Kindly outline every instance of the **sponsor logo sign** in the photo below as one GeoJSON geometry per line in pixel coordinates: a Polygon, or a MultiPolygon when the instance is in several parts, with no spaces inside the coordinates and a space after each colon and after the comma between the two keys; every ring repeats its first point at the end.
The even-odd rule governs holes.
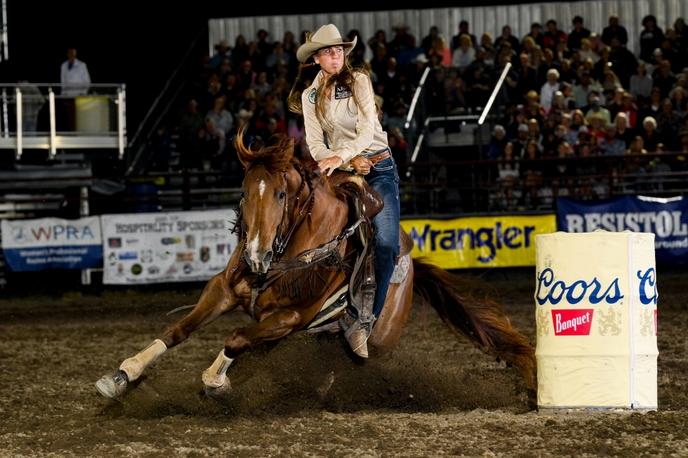
{"type": "Polygon", "coordinates": [[[556,232],[555,215],[535,215],[531,216],[476,217],[457,218],[449,220],[425,219],[409,219],[401,221],[402,226],[414,241],[413,257],[426,257],[433,263],[443,268],[453,268],[527,266],[535,264],[534,238],[536,234],[556,232]]]}
{"type": "Polygon", "coordinates": [[[8,266],[15,271],[34,271],[48,269],[81,269],[98,267],[102,265],[103,255],[101,229],[99,217],[88,217],[75,220],[70,220],[55,218],[48,218],[10,221],[2,220],[2,246],[8,266]]]}

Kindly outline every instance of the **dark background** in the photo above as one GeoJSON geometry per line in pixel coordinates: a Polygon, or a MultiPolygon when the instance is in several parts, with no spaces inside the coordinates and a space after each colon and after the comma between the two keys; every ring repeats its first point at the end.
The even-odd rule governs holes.
{"type": "MultiPolygon", "coordinates": [[[[0,63],[0,82],[15,82],[22,79],[37,83],[59,83],[60,64],[64,61],[67,47],[77,47],[79,58],[87,63],[93,83],[127,83],[128,126],[132,132],[171,74],[178,65],[196,37],[200,37],[201,49],[207,49],[207,19],[217,17],[228,17],[348,11],[390,10],[408,8],[399,1],[376,0],[360,1],[280,2],[278,6],[266,7],[266,3],[254,0],[228,1],[160,2],[123,0],[118,2],[72,1],[32,2],[25,0],[7,0],[9,61],[0,63]]],[[[427,0],[422,3],[425,8],[494,4],[505,4],[506,0],[461,1],[427,0]]]]}

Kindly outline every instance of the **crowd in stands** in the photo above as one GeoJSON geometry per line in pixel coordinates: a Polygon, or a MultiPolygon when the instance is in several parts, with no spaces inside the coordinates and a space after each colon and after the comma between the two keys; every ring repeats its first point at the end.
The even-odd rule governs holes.
{"type": "MultiPolygon", "coordinates": [[[[419,41],[407,26],[395,27],[391,36],[379,29],[371,38],[361,37],[349,57],[352,65],[363,67],[371,74],[381,117],[397,162],[403,164],[409,151],[403,128],[405,117],[424,68],[432,69],[425,84],[425,113],[439,115],[481,110],[507,62],[512,64],[496,102],[504,114],[483,154],[497,164],[496,178],[508,195],[516,182],[525,187],[521,197],[534,205],[541,184],[559,180],[562,190],[573,182],[566,177],[610,173],[600,169],[602,161],[541,161],[547,158],[583,158],[601,156],[630,156],[615,166],[619,172],[633,174],[688,170],[687,157],[674,154],[669,162],[651,154],[646,161],[636,155],[659,152],[688,152],[688,28],[682,17],[662,29],[653,15],[643,18],[637,55],[627,48],[628,34],[618,17],[612,16],[602,31],[588,31],[584,19],[577,15],[566,30],[554,20],[533,24],[524,37],[515,37],[507,24],[498,36],[472,34],[468,21],[461,21],[456,34],[446,39],[435,25],[419,41]]],[[[305,32],[297,39],[292,31],[277,39],[261,29],[252,41],[239,34],[233,46],[224,40],[217,44],[215,54],[207,57],[176,123],[184,164],[193,168],[221,170],[232,180],[241,181],[241,170],[231,151],[234,135],[245,125],[249,139],[266,141],[273,133],[286,133],[296,140],[298,155],[308,155],[301,118],[288,112],[285,101],[299,69],[295,54],[305,32]]],[[[595,185],[578,184],[594,195],[595,185]]],[[[350,30],[348,40],[360,34],[357,30],[350,30]]],[[[313,78],[319,69],[314,66],[307,78],[313,78]]]]}

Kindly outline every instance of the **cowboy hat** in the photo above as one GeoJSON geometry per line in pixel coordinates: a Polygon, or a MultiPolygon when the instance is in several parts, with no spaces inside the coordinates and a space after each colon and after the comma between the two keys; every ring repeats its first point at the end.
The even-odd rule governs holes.
{"type": "Polygon", "coordinates": [[[299,47],[296,54],[299,62],[304,63],[318,50],[327,47],[339,45],[343,47],[347,56],[357,43],[357,36],[351,42],[345,42],[336,26],[332,24],[328,24],[321,27],[314,33],[307,36],[306,42],[299,47]]]}

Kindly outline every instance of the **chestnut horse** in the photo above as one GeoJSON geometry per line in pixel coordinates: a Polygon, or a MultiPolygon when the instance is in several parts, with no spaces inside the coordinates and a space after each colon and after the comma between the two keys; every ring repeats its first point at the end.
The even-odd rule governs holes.
{"type": "MultiPolygon", "coordinates": [[[[202,374],[206,394],[220,397],[231,389],[227,369],[239,355],[262,342],[279,339],[301,329],[334,330],[349,298],[356,290],[352,277],[352,265],[362,244],[359,228],[366,224],[367,216],[350,211],[350,194],[358,194],[359,206],[370,215],[380,202],[361,177],[340,171],[330,177],[321,175],[314,163],[293,159],[293,141],[286,137],[278,137],[273,145],[255,150],[245,147],[240,133],[236,142],[239,158],[245,169],[237,226],[240,230],[240,242],[224,270],[209,280],[194,307],[185,317],[168,327],[161,337],[137,354],[125,360],[114,374],[105,376],[96,383],[98,391],[106,397],[117,399],[123,396],[131,382],[139,378],[143,371],[166,351],[187,339],[192,332],[223,314],[239,307],[255,319],[255,323],[235,330],[228,336],[216,359],[202,374]]],[[[410,239],[402,233],[402,251],[383,309],[368,342],[377,349],[389,348],[397,342],[411,310],[414,291],[435,309],[452,330],[467,337],[480,348],[512,364],[520,370],[529,388],[535,389],[535,365],[533,349],[526,338],[514,329],[497,303],[468,294],[472,282],[422,261],[410,259],[410,239]]]]}

